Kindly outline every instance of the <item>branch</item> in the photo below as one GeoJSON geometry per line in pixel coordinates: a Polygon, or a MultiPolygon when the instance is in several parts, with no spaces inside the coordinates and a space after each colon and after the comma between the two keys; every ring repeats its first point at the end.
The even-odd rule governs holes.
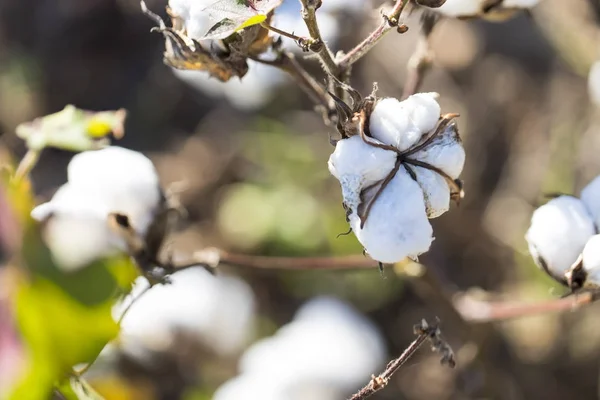
{"type": "Polygon", "coordinates": [[[417,93],[426,73],[433,63],[433,54],[430,47],[430,35],[437,21],[437,15],[430,13],[424,13],[422,17],[422,22],[420,36],[413,54],[408,61],[407,74],[407,78],[403,89],[402,100],[413,94],[417,93]]]}
{"type": "Polygon", "coordinates": [[[464,319],[473,323],[483,323],[518,318],[545,313],[552,312],[572,311],[598,300],[594,293],[588,292],[570,295],[562,298],[554,299],[538,302],[525,303],[513,302],[488,302],[476,299],[467,295],[459,298],[453,302],[455,307],[464,319]]]}
{"type": "Polygon", "coordinates": [[[342,71],[348,68],[371,50],[379,41],[384,35],[394,28],[400,33],[406,32],[407,27],[403,25],[398,25],[399,18],[406,5],[408,4],[409,0],[397,0],[389,15],[383,15],[384,21],[364,40],[340,59],[336,61],[338,66],[342,71]]]}
{"type": "Polygon", "coordinates": [[[332,107],[331,101],[326,91],[304,68],[295,58],[294,55],[288,52],[282,51],[275,60],[265,60],[254,56],[253,60],[263,64],[275,67],[289,74],[296,82],[308,95],[314,103],[325,109],[324,118],[328,123],[335,114],[335,108],[332,107]]]}
{"type": "Polygon", "coordinates": [[[327,45],[323,40],[319,29],[316,17],[316,11],[321,4],[321,0],[300,0],[302,7],[301,14],[309,32],[311,43],[306,44],[308,48],[317,53],[325,69],[329,74],[337,77],[339,69],[338,66],[334,60],[331,52],[327,45]]]}
{"type": "Polygon", "coordinates": [[[417,337],[404,351],[399,357],[389,362],[385,370],[379,376],[373,376],[369,383],[352,396],[350,400],[362,400],[367,398],[387,386],[392,375],[398,371],[407,360],[411,358],[428,338],[432,344],[432,350],[442,354],[442,364],[447,364],[451,367],[455,366],[454,354],[450,347],[441,337],[441,333],[437,325],[431,326],[423,319],[421,323],[415,326],[414,330],[417,337]]]}

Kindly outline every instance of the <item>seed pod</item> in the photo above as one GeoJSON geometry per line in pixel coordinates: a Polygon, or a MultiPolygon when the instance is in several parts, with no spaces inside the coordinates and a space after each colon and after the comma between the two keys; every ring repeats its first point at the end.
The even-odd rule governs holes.
{"type": "Polygon", "coordinates": [[[595,232],[594,224],[582,201],[574,197],[568,196],[560,196],[539,207],[533,214],[530,226],[525,237],[528,243],[530,253],[540,268],[544,270],[556,279],[564,283],[564,275],[577,260],[588,240],[595,232]]]}

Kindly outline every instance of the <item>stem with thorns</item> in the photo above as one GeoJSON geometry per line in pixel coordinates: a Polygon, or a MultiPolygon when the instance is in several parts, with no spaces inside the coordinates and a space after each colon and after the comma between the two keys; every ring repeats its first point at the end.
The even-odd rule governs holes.
{"type": "Polygon", "coordinates": [[[384,15],[383,17],[384,21],[359,44],[338,60],[337,63],[340,69],[345,70],[369,52],[379,41],[387,33],[394,28],[397,28],[399,32],[405,31],[406,27],[398,26],[398,21],[401,14],[409,0],[397,0],[389,15],[384,15]]]}

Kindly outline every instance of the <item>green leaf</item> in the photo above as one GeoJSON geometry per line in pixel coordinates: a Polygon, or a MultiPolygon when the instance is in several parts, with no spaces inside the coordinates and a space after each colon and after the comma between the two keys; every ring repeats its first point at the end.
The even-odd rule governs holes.
{"type": "Polygon", "coordinates": [[[282,4],[282,0],[218,0],[203,9],[208,15],[210,19],[218,22],[211,27],[203,39],[223,39],[238,31],[251,26],[260,24],[267,19],[267,15],[277,7],[282,4]]]}
{"type": "Polygon", "coordinates": [[[95,112],[81,110],[69,104],[62,111],[42,117],[19,125],[16,129],[17,135],[26,142],[29,149],[39,151],[46,147],[53,147],[71,151],[82,151],[100,148],[108,145],[107,137],[111,134],[117,138],[123,137],[124,123],[126,115],[126,110],[95,112]]]}

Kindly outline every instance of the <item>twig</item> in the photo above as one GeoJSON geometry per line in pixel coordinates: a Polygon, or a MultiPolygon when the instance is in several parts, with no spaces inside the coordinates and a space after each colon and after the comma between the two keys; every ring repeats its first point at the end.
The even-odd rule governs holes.
{"type": "Polygon", "coordinates": [[[566,297],[531,303],[503,302],[488,302],[475,299],[469,296],[463,296],[454,301],[454,305],[457,310],[464,319],[472,323],[483,323],[518,318],[545,313],[552,312],[571,311],[593,302],[597,299],[594,294],[589,292],[571,295],[566,297]]]}
{"type": "Polygon", "coordinates": [[[401,14],[409,0],[397,0],[389,15],[383,17],[384,21],[359,44],[338,60],[337,59],[337,64],[340,69],[344,70],[348,68],[371,50],[379,41],[384,35],[394,28],[397,28],[401,33],[407,29],[402,25],[398,27],[398,21],[401,14]]]}
{"type": "Polygon", "coordinates": [[[335,109],[326,91],[304,68],[295,58],[292,53],[282,51],[275,60],[267,60],[256,57],[252,57],[253,60],[263,64],[275,67],[289,74],[308,95],[314,103],[326,109],[326,123],[330,120],[335,113],[335,109]]]}
{"type": "Polygon", "coordinates": [[[311,50],[317,53],[325,69],[329,74],[337,77],[339,69],[333,58],[331,51],[327,45],[323,40],[320,32],[316,17],[316,9],[321,5],[321,0],[300,0],[302,7],[301,14],[305,24],[309,32],[311,43],[307,44],[311,50]]]}
{"type": "Polygon", "coordinates": [[[15,179],[19,180],[27,176],[37,163],[41,152],[40,150],[29,149],[19,164],[16,171],[14,175],[15,179]]]}
{"type": "Polygon", "coordinates": [[[350,400],[362,400],[367,398],[387,386],[392,375],[398,371],[407,360],[411,358],[427,339],[432,341],[432,350],[442,353],[442,363],[447,364],[452,367],[455,365],[453,353],[450,347],[441,337],[441,333],[437,325],[431,326],[423,319],[420,324],[416,325],[414,329],[417,337],[404,351],[399,357],[389,362],[384,371],[377,376],[373,376],[370,382],[351,397],[350,400]]]}
{"type": "Polygon", "coordinates": [[[413,54],[408,61],[407,76],[403,91],[402,98],[404,99],[417,92],[423,80],[426,73],[432,65],[433,59],[433,55],[430,46],[430,35],[437,21],[437,15],[425,12],[422,17],[420,36],[413,54]]]}

